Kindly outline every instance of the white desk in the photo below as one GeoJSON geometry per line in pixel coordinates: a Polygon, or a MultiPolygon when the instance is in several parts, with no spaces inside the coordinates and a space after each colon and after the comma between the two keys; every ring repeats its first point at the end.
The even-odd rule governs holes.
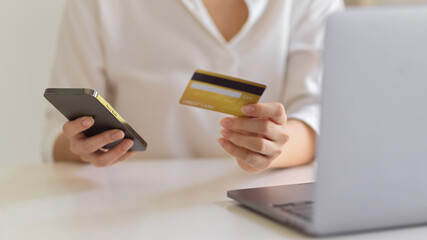
{"type": "MultiPolygon", "coordinates": [[[[313,169],[311,165],[293,169],[271,171],[255,175],[245,173],[238,168],[232,159],[194,159],[190,160],[137,160],[124,162],[110,168],[99,168],[78,164],[48,164],[0,165],[0,239],[116,239],[305,239],[305,236],[241,207],[226,197],[226,191],[235,188],[308,182],[312,181],[313,169]]],[[[381,232],[337,237],[336,239],[427,239],[427,226],[381,232]]]]}

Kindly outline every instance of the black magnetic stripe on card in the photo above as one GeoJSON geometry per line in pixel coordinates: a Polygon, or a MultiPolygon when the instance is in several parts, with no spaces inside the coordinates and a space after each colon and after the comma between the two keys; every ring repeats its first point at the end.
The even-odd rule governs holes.
{"type": "Polygon", "coordinates": [[[264,88],[248,84],[230,80],[213,76],[202,74],[197,72],[193,74],[192,80],[207,83],[225,87],[254,94],[261,96],[266,88],[264,88]]]}

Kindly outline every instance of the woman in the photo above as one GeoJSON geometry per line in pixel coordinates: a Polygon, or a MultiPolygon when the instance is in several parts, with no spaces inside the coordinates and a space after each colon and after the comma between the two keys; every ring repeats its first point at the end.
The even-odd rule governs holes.
{"type": "MultiPolygon", "coordinates": [[[[231,154],[243,170],[250,172],[257,172],[273,167],[289,167],[307,163],[313,159],[319,116],[318,98],[320,93],[322,42],[325,20],[329,14],[343,8],[342,0],[289,0],[285,1],[249,0],[164,0],[160,1],[142,0],[69,0],[67,6],[60,36],[58,52],[52,83],[52,87],[80,87],[96,89],[149,142],[149,149],[137,157],[144,158],[222,157],[231,154]],[[196,68],[230,75],[266,84],[267,88],[259,104],[247,105],[241,110],[251,117],[230,117],[215,112],[179,105],[178,101],[192,74],[196,68]]],[[[131,157],[137,153],[126,151],[134,144],[128,138],[107,152],[99,150],[107,143],[123,138],[123,131],[111,130],[87,139],[81,132],[93,124],[92,117],[84,117],[63,124],[63,119],[54,108],[48,111],[48,130],[46,136],[45,158],[57,161],[85,161],[97,166],[108,166],[131,157]]]]}

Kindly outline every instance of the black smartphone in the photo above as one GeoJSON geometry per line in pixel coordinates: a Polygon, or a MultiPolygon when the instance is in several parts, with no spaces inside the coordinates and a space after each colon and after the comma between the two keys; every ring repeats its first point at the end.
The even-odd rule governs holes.
{"type": "MultiPolygon", "coordinates": [[[[110,105],[97,91],[91,89],[81,88],[47,88],[44,93],[44,97],[69,120],[74,120],[83,116],[91,116],[94,118],[95,122],[93,126],[85,131],[83,132],[86,136],[90,137],[111,129],[119,129],[123,130],[125,134],[125,138],[131,139],[135,142],[130,151],[145,151],[147,147],[147,144],[144,140],[110,105]]],[[[120,140],[102,147],[108,149],[112,148],[122,141],[120,140]]]]}

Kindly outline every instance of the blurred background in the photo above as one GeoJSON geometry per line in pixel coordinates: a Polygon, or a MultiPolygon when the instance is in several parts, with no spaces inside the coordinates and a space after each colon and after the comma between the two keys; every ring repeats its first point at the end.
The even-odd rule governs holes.
{"type": "MultiPolygon", "coordinates": [[[[44,108],[48,105],[42,96],[50,77],[56,45],[57,36],[64,5],[67,0],[45,0],[41,1],[27,0],[0,0],[0,104],[1,109],[0,122],[0,163],[32,163],[41,162],[41,144],[43,128],[44,108]]],[[[347,6],[362,6],[367,7],[379,5],[394,5],[427,4],[427,0],[345,0],[347,6]]]]}
{"type": "Polygon", "coordinates": [[[345,0],[346,5],[349,6],[366,6],[385,5],[403,5],[422,4],[426,4],[427,2],[426,0],[345,0]]]}

